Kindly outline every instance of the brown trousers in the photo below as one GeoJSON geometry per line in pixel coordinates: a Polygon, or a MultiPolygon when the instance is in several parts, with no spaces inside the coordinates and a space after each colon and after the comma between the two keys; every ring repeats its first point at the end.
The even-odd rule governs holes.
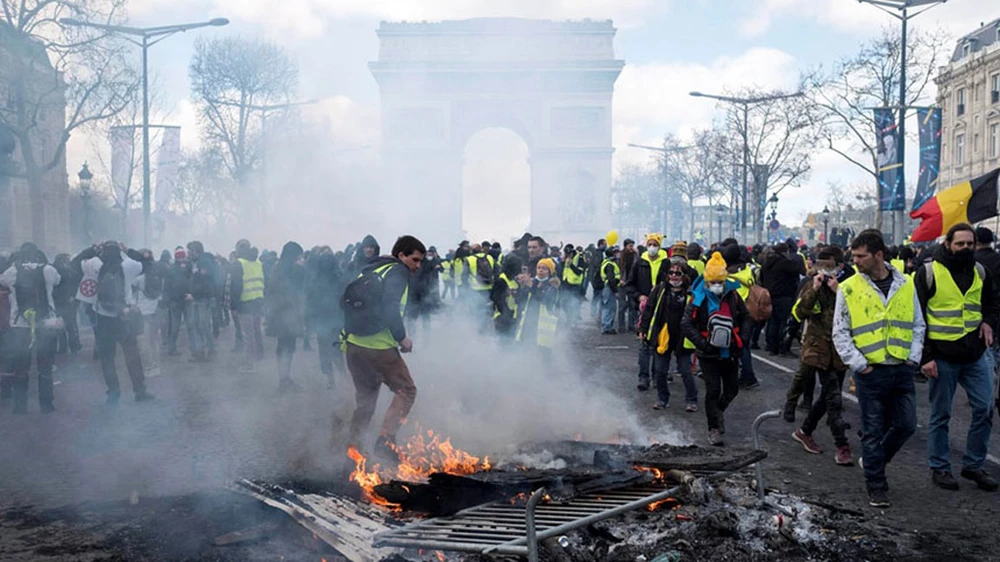
{"type": "Polygon", "coordinates": [[[374,350],[347,343],[346,362],[356,390],[356,409],[352,418],[349,437],[350,443],[356,445],[361,435],[370,424],[376,407],[380,388],[383,383],[393,392],[394,396],[384,418],[380,435],[392,439],[404,422],[415,401],[417,391],[407,366],[398,349],[374,350]]]}

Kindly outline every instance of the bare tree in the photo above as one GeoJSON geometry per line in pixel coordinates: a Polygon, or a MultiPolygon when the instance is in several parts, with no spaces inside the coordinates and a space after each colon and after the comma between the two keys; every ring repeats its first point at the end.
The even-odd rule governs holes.
{"type": "Polygon", "coordinates": [[[63,27],[57,21],[64,17],[114,24],[119,23],[125,0],[0,0],[0,72],[5,108],[0,110],[0,124],[9,130],[16,140],[18,152],[15,158],[21,165],[11,173],[12,177],[26,180],[30,190],[32,237],[37,244],[46,244],[44,185],[48,178],[65,167],[65,146],[73,132],[89,123],[101,120],[120,112],[138,85],[135,74],[125,62],[126,52],[121,42],[111,39],[92,29],[63,27]]]}
{"type": "MultiPolygon", "coordinates": [[[[725,135],[720,131],[712,129],[694,131],[693,142],[685,149],[673,148],[667,159],[668,167],[666,172],[675,190],[686,199],[686,206],[688,210],[688,226],[686,235],[689,239],[694,236],[695,222],[695,202],[702,198],[707,198],[710,207],[715,200],[720,200],[728,189],[729,171],[726,166],[720,166],[720,159],[725,157],[725,135]]],[[[677,142],[669,137],[664,144],[666,149],[677,142]]]]}
{"type": "MultiPolygon", "coordinates": [[[[862,44],[858,52],[838,62],[829,70],[815,69],[805,76],[808,98],[820,110],[817,126],[824,145],[870,176],[877,197],[878,186],[876,133],[873,108],[898,105],[901,73],[902,45],[900,30],[896,28],[884,28],[879,36],[862,44]]],[[[927,97],[928,88],[938,67],[946,55],[947,37],[940,33],[909,32],[907,56],[907,106],[917,105],[927,97]]],[[[875,222],[876,228],[882,228],[882,215],[879,209],[875,222]]]]}
{"type": "Polygon", "coordinates": [[[263,137],[267,119],[265,107],[276,104],[287,103],[297,87],[298,71],[296,64],[281,47],[257,38],[230,37],[219,39],[197,41],[189,70],[193,96],[199,106],[199,115],[203,138],[207,144],[219,147],[225,168],[234,183],[242,188],[247,187],[252,174],[261,165],[263,156],[263,137]]]}
{"type": "Polygon", "coordinates": [[[627,163],[619,166],[613,185],[613,211],[615,222],[615,226],[625,232],[632,232],[643,229],[648,230],[652,224],[657,223],[656,210],[657,199],[662,190],[660,184],[662,178],[655,168],[633,163],[627,163]]]}
{"type": "MultiPolygon", "coordinates": [[[[816,141],[815,108],[806,98],[781,98],[750,105],[746,130],[744,130],[744,117],[742,108],[730,107],[727,119],[727,128],[735,133],[732,137],[747,139],[750,185],[748,196],[751,202],[747,206],[748,218],[755,233],[760,234],[763,224],[763,215],[768,194],[776,195],[787,188],[799,186],[808,176],[811,169],[810,155],[816,141]]],[[[749,90],[737,93],[737,98],[760,98],[773,95],[769,92],[749,90]]],[[[742,146],[730,144],[730,153],[734,148],[740,152],[731,156],[728,161],[742,161],[742,146]]]]}
{"type": "Polygon", "coordinates": [[[205,228],[209,226],[225,226],[234,216],[234,207],[235,193],[232,180],[226,175],[221,153],[215,147],[207,147],[197,152],[184,154],[178,174],[178,180],[173,193],[171,205],[172,209],[180,215],[189,219],[195,224],[205,228]]]}

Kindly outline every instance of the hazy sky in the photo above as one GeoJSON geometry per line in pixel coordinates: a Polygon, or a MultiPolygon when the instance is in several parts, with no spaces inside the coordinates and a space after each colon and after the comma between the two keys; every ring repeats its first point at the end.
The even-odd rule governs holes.
{"type": "MultiPolygon", "coordinates": [[[[616,86],[614,106],[614,140],[617,162],[645,160],[649,153],[626,147],[629,142],[657,144],[665,133],[688,134],[692,129],[709,125],[722,111],[711,102],[689,98],[688,91],[715,92],[745,86],[792,89],[800,71],[818,64],[830,64],[855,51],[861,41],[878,33],[880,26],[897,26],[899,21],[875,8],[852,0],[339,0],[132,0],[129,11],[135,25],[160,25],[225,16],[234,22],[226,28],[202,30],[171,38],[151,50],[150,67],[164,89],[161,95],[168,112],[164,120],[182,126],[184,147],[197,146],[197,132],[189,94],[187,68],[195,35],[261,34],[287,48],[300,66],[302,98],[327,98],[321,106],[309,110],[327,115],[345,146],[371,145],[377,151],[379,134],[378,89],[366,65],[377,58],[378,41],[374,31],[382,20],[429,21],[491,16],[536,17],[559,19],[613,19],[618,29],[616,53],[627,64],[616,86]]],[[[780,221],[799,223],[809,210],[821,210],[828,181],[836,179],[846,184],[868,181],[837,155],[819,150],[814,157],[814,171],[807,185],[781,194],[780,221]]],[[[1000,7],[983,0],[952,0],[911,21],[916,29],[942,28],[957,37],[1000,15],[1000,7]]],[[[466,159],[480,167],[465,173],[466,181],[488,182],[489,170],[522,160],[527,149],[512,135],[489,131],[467,146],[466,159]]],[[[526,218],[527,206],[509,201],[500,217],[490,201],[466,185],[466,221],[488,221],[483,235],[520,231],[526,218]]],[[[78,135],[70,145],[69,166],[72,175],[85,158],[95,159],[85,146],[94,140],[78,135]]],[[[908,180],[915,182],[916,147],[908,147],[908,180]]],[[[527,196],[526,185],[514,189],[527,196]]]]}

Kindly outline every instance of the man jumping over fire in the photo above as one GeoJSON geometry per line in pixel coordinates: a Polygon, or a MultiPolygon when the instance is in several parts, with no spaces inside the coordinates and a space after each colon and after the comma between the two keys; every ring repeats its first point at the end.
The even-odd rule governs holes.
{"type": "Polygon", "coordinates": [[[394,394],[373,452],[386,460],[400,460],[395,443],[395,436],[415,402],[416,388],[402,354],[411,352],[413,345],[406,333],[403,318],[408,296],[409,275],[418,269],[426,253],[425,246],[415,237],[406,235],[397,239],[390,256],[373,259],[365,267],[359,277],[347,286],[341,303],[345,313],[345,327],[342,337],[342,346],[346,354],[346,363],[356,390],[356,407],[350,425],[349,444],[356,448],[361,435],[368,427],[374,414],[381,385],[386,384],[394,394]]]}

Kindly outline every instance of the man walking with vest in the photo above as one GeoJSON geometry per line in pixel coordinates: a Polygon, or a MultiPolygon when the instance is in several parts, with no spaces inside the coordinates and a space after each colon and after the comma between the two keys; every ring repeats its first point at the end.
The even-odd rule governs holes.
{"type": "Polygon", "coordinates": [[[934,484],[944,489],[956,490],[960,487],[951,472],[949,432],[952,404],[958,384],[966,390],[972,414],[962,465],[961,477],[974,481],[982,490],[996,491],[999,483],[983,470],[992,427],[993,372],[986,355],[993,342],[993,328],[999,320],[992,275],[974,259],[975,232],[969,224],[961,223],[948,230],[945,242],[939,249],[931,263],[920,266],[914,274],[916,292],[927,323],[927,330],[922,372],[929,380],[930,418],[928,428],[928,461],[934,484]]]}
{"type": "Polygon", "coordinates": [[[355,446],[370,422],[375,410],[381,385],[385,384],[393,392],[394,396],[385,416],[381,431],[375,445],[375,453],[387,460],[399,460],[395,437],[414,403],[417,391],[407,366],[400,353],[410,353],[414,345],[406,333],[403,317],[408,297],[409,276],[419,268],[426,253],[425,245],[413,236],[403,236],[395,242],[391,257],[377,258],[368,263],[362,276],[368,273],[381,276],[382,289],[380,302],[370,303],[377,307],[377,314],[381,330],[371,335],[359,335],[351,333],[351,316],[347,317],[344,341],[346,360],[356,391],[356,409],[351,420],[349,444],[355,446]]]}
{"type": "Polygon", "coordinates": [[[256,362],[262,360],[264,355],[263,344],[262,324],[265,284],[263,266],[249,241],[244,239],[237,242],[235,250],[237,259],[232,268],[230,282],[231,307],[239,321],[241,330],[244,336],[244,351],[245,355],[241,370],[248,373],[254,371],[256,362]]]}
{"type": "Polygon", "coordinates": [[[582,295],[585,290],[584,284],[586,272],[586,265],[583,261],[582,248],[578,249],[571,244],[567,244],[563,250],[563,259],[561,263],[561,293],[562,297],[561,301],[565,308],[564,313],[568,326],[575,326],[580,319],[580,311],[582,295]]]}
{"type": "Polygon", "coordinates": [[[886,507],[890,506],[885,467],[915,431],[916,417],[914,376],[922,354],[925,325],[913,281],[884,261],[886,250],[881,231],[870,229],[860,233],[850,246],[858,273],[841,283],[835,306],[833,333],[834,345],[843,362],[854,372],[862,422],[862,463],[871,507],[886,507]]]}
{"type": "Polygon", "coordinates": [[[620,269],[617,260],[617,249],[613,247],[604,251],[604,259],[600,266],[601,296],[601,320],[602,334],[612,335],[617,333],[614,327],[617,310],[617,296],[621,275],[620,269]]]}

